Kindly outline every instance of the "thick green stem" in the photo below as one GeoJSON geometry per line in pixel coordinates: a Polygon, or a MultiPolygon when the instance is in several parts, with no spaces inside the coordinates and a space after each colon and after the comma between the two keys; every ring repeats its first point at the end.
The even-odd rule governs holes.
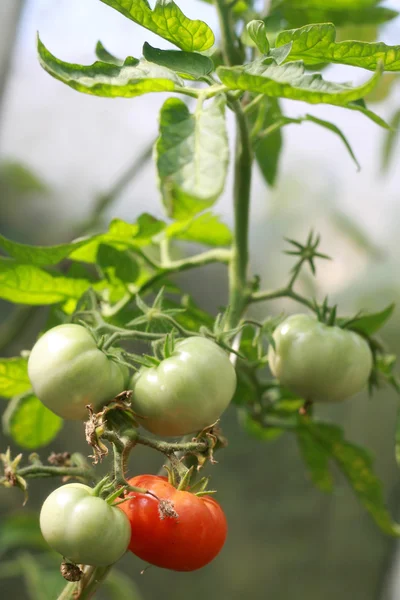
{"type": "Polygon", "coordinates": [[[68,466],[58,466],[36,465],[32,465],[18,469],[17,474],[24,478],[47,477],[67,476],[71,477],[89,479],[93,479],[94,477],[93,471],[89,468],[68,466]]]}
{"type": "Polygon", "coordinates": [[[225,63],[229,65],[233,65],[241,63],[242,59],[238,44],[237,38],[235,34],[234,24],[232,12],[232,7],[224,0],[213,0],[217,11],[221,33],[221,45],[225,63]]]}
{"type": "Polygon", "coordinates": [[[315,311],[315,307],[312,301],[302,296],[296,292],[289,286],[285,287],[270,291],[264,291],[256,292],[251,295],[250,301],[253,302],[267,301],[276,299],[281,298],[289,298],[308,307],[310,310],[315,311]]]}
{"type": "Polygon", "coordinates": [[[234,192],[234,238],[229,273],[229,304],[230,308],[229,327],[233,328],[238,324],[248,303],[250,293],[247,280],[247,274],[249,253],[248,246],[249,215],[252,169],[252,153],[249,130],[247,120],[240,103],[237,99],[232,104],[232,108],[235,112],[237,125],[237,133],[235,163],[234,192]]]}

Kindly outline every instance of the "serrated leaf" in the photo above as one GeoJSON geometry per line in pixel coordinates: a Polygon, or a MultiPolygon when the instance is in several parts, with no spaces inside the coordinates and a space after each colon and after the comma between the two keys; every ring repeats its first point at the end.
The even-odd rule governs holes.
{"type": "Polygon", "coordinates": [[[56,272],[50,272],[43,270],[36,266],[18,263],[10,259],[5,259],[0,257],[0,298],[18,304],[45,305],[66,302],[71,299],[79,299],[82,295],[92,284],[89,280],[69,278],[56,272]]]}
{"type": "Polygon", "coordinates": [[[338,323],[348,321],[348,324],[344,327],[363,334],[367,336],[371,336],[381,329],[384,325],[391,317],[395,308],[395,304],[391,304],[381,311],[375,313],[363,315],[350,320],[341,318],[338,323]]]}
{"type": "Polygon", "coordinates": [[[229,154],[225,115],[225,101],[222,97],[204,105],[198,105],[195,111],[192,115],[185,103],[179,99],[170,98],[163,105],[160,118],[160,136],[156,145],[156,156],[160,187],[168,216],[179,219],[186,219],[213,205],[223,190],[227,173],[229,154]]]}
{"type": "Polygon", "coordinates": [[[325,492],[331,492],[333,489],[333,478],[329,468],[330,453],[311,436],[308,430],[301,427],[297,432],[297,439],[301,453],[308,469],[313,483],[321,490],[325,492]]]}
{"type": "Polygon", "coordinates": [[[124,61],[116,57],[109,52],[103,45],[99,40],[96,45],[95,52],[97,57],[101,62],[113,64],[119,66],[123,66],[124,61]]]}
{"type": "Polygon", "coordinates": [[[4,431],[19,445],[24,448],[33,449],[47,445],[53,440],[61,428],[63,423],[62,419],[46,408],[34,394],[25,394],[25,395],[14,398],[8,405],[2,419],[4,431]]]}
{"type": "Polygon", "coordinates": [[[228,226],[221,222],[218,216],[210,212],[206,212],[193,218],[181,221],[176,221],[166,227],[166,233],[169,238],[179,239],[217,247],[230,245],[232,241],[232,234],[228,226]]]}
{"type": "Polygon", "coordinates": [[[262,54],[268,54],[270,47],[269,42],[267,36],[267,30],[264,21],[260,20],[251,20],[246,26],[247,32],[254,44],[262,54]]]}
{"type": "Polygon", "coordinates": [[[306,65],[313,65],[325,62],[349,65],[363,68],[375,71],[381,63],[385,71],[400,71],[400,46],[389,46],[382,42],[374,43],[359,41],[346,41],[336,42],[336,27],[331,23],[321,23],[281,32],[277,35],[276,43],[277,47],[293,42],[289,56],[289,60],[303,60],[306,65]]]}
{"type": "Polygon", "coordinates": [[[365,450],[346,441],[340,428],[328,424],[318,423],[303,419],[301,424],[308,432],[330,455],[347,479],[359,500],[382,531],[389,535],[400,536],[400,526],[392,520],[385,504],[381,483],[374,473],[371,457],[365,450]]]}
{"type": "Polygon", "coordinates": [[[320,74],[306,74],[303,63],[298,61],[277,65],[273,59],[268,58],[261,61],[257,61],[248,65],[236,67],[219,67],[217,72],[224,85],[233,90],[242,90],[274,97],[282,97],[290,99],[299,100],[314,104],[322,103],[345,107],[362,98],[374,88],[380,76],[380,72],[376,72],[371,78],[361,85],[353,87],[348,84],[335,83],[324,80],[320,74]]]}
{"type": "Polygon", "coordinates": [[[188,52],[177,50],[164,50],[155,48],[146,42],[143,47],[143,56],[148,61],[170,69],[180,75],[188,77],[191,79],[200,79],[208,75],[215,68],[212,60],[206,56],[193,52],[188,52]]]}
{"type": "Polygon", "coordinates": [[[64,62],[58,59],[48,51],[38,37],[39,63],[50,75],[76,90],[87,94],[104,97],[119,97],[132,98],[146,93],[157,92],[174,91],[176,86],[183,86],[183,82],[173,71],[143,60],[139,61],[130,57],[125,60],[122,66],[99,61],[87,66],[64,62]]]}
{"type": "Polygon", "coordinates": [[[157,0],[154,9],[152,10],[147,0],[100,0],[104,3],[118,11],[126,17],[179,47],[181,49],[189,52],[198,51],[204,51],[212,47],[214,43],[214,34],[207,24],[199,20],[192,20],[187,17],[183,13],[173,0],[157,0]]]}
{"type": "Polygon", "coordinates": [[[0,397],[7,398],[11,398],[28,390],[32,387],[28,376],[27,367],[27,359],[20,357],[16,357],[14,358],[0,358],[0,397]]]}

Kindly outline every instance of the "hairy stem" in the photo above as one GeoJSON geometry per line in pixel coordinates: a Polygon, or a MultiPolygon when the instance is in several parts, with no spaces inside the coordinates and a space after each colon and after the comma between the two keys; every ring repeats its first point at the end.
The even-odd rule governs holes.
{"type": "Polygon", "coordinates": [[[273,300],[279,298],[288,298],[293,300],[308,307],[313,311],[315,311],[315,308],[311,300],[304,297],[296,292],[289,286],[285,287],[270,291],[261,291],[253,293],[250,298],[250,302],[256,302],[273,300]]]}
{"type": "Polygon", "coordinates": [[[86,567],[82,580],[78,583],[68,583],[57,600],[75,600],[79,597],[79,600],[88,600],[94,597],[94,595],[99,587],[107,576],[111,568],[111,565],[106,567],[86,567]]]}
{"type": "Polygon", "coordinates": [[[62,477],[66,476],[71,477],[89,479],[93,479],[93,472],[90,468],[67,466],[51,466],[35,464],[17,470],[17,474],[24,478],[47,477],[55,477],[59,476],[62,477]]]}

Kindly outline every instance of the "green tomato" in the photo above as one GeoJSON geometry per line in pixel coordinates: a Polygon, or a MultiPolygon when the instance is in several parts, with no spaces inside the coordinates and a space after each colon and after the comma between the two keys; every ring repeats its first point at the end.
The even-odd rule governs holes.
{"type": "Polygon", "coordinates": [[[271,345],[269,349],[269,364],[272,374],[279,380],[281,384],[307,400],[323,402],[338,402],[352,396],[363,389],[367,382],[372,368],[372,354],[367,342],[357,333],[334,326],[328,326],[305,314],[298,314],[289,317],[277,327],[273,334],[275,349],[271,345]]]}
{"type": "Polygon", "coordinates": [[[28,373],[34,392],[45,406],[64,419],[79,419],[84,420],[87,416],[86,405],[92,404],[94,409],[98,409],[125,389],[128,378],[128,369],[109,359],[97,346],[95,341],[89,331],[84,326],[73,324],[64,324],[48,330],[36,343],[31,352],[28,363],[28,373]]]}
{"type": "Polygon", "coordinates": [[[199,431],[215,422],[228,406],[234,394],[236,386],[236,373],[226,352],[211,340],[201,337],[191,337],[176,343],[172,356],[162,361],[157,367],[141,369],[132,379],[132,407],[144,428],[153,433],[163,436],[179,436],[199,431]]]}
{"type": "Polygon", "coordinates": [[[131,536],[131,529],[129,521],[125,514],[117,507],[110,506],[104,499],[93,496],[93,489],[88,486],[77,483],[71,483],[63,486],[53,491],[47,498],[42,507],[40,515],[40,527],[44,538],[51,548],[73,563],[97,566],[106,566],[115,563],[127,550],[131,536]]]}

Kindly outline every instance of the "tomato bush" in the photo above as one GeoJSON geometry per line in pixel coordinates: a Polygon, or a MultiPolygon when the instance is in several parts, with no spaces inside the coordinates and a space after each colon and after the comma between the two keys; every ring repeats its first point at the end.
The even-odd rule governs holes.
{"type": "Polygon", "coordinates": [[[91,404],[97,409],[125,389],[128,376],[128,369],[111,360],[98,348],[94,339],[88,330],[84,326],[73,324],[64,324],[48,330],[35,344],[29,357],[28,366],[29,377],[35,393],[45,406],[64,419],[85,419],[87,415],[86,405],[91,404]]]}
{"type": "Polygon", "coordinates": [[[227,353],[211,340],[198,336],[185,339],[177,343],[171,357],[163,360],[158,367],[141,369],[132,379],[132,407],[137,414],[143,427],[155,434],[169,436],[183,435],[198,431],[215,422],[225,410],[232,399],[236,386],[236,375],[227,353]]]}
{"type": "Polygon", "coordinates": [[[160,513],[158,501],[149,495],[130,493],[127,500],[120,505],[131,523],[131,537],[129,548],[134,554],[153,565],[177,571],[192,571],[203,567],[215,558],[223,547],[227,533],[227,525],[225,515],[219,504],[209,496],[198,497],[190,492],[177,490],[163,477],[152,475],[140,475],[128,480],[131,485],[147,489],[154,493],[159,499],[171,501],[178,516],[165,517],[160,513]]]}
{"type": "Polygon", "coordinates": [[[127,549],[130,537],[130,529],[128,520],[123,512],[117,507],[110,506],[104,499],[93,496],[93,489],[86,485],[72,482],[53,491],[44,502],[40,515],[40,525],[43,536],[52,549],[60,553],[67,559],[75,563],[97,566],[106,566],[114,563],[124,554],[127,549]]]}
{"type": "Polygon", "coordinates": [[[271,371],[278,379],[280,383],[307,400],[325,402],[335,402],[344,400],[362,390],[366,384],[372,368],[372,354],[367,342],[357,333],[337,327],[328,326],[305,314],[297,314],[289,317],[279,325],[273,334],[275,348],[271,345],[269,349],[269,363],[271,371]]]}

